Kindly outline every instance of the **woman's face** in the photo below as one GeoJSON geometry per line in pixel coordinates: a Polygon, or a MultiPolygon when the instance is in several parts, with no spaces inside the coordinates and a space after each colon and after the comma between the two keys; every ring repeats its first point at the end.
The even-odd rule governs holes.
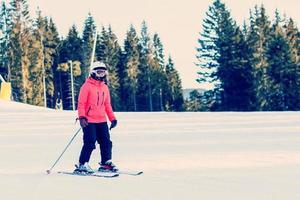
{"type": "Polygon", "coordinates": [[[100,78],[100,77],[104,77],[106,74],[106,70],[98,69],[99,70],[95,70],[95,72],[96,76],[100,78]]]}

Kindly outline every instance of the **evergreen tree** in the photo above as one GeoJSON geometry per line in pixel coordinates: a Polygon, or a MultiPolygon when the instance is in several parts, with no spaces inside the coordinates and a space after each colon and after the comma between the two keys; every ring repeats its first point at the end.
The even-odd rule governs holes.
{"type": "Polygon", "coordinates": [[[108,84],[110,88],[110,93],[112,101],[112,105],[115,110],[120,110],[121,108],[120,95],[120,87],[118,73],[119,71],[120,61],[122,53],[121,48],[119,44],[116,36],[113,32],[111,27],[110,25],[107,31],[103,26],[99,42],[98,43],[96,52],[97,56],[97,59],[104,62],[107,66],[109,75],[108,76],[108,84]]]}
{"type": "Polygon", "coordinates": [[[184,104],[183,93],[181,83],[181,81],[178,73],[174,67],[174,64],[172,59],[170,55],[166,67],[166,72],[168,84],[168,87],[166,91],[166,97],[167,101],[166,108],[168,111],[183,111],[184,109],[184,104]]]}
{"type": "Polygon", "coordinates": [[[268,94],[268,98],[269,102],[268,103],[270,110],[277,110],[282,111],[288,109],[288,100],[290,97],[288,93],[291,83],[295,83],[295,77],[293,73],[290,69],[292,67],[291,56],[290,50],[287,42],[284,37],[284,33],[281,27],[276,22],[272,29],[272,36],[270,39],[266,54],[267,56],[267,61],[269,65],[267,71],[268,76],[269,80],[268,81],[270,84],[268,94]]]}
{"type": "Polygon", "coordinates": [[[253,101],[255,97],[253,91],[253,72],[251,64],[249,61],[249,57],[251,56],[251,52],[248,44],[245,37],[239,27],[235,27],[235,30],[232,30],[232,37],[228,44],[230,44],[232,48],[227,48],[232,52],[227,52],[231,57],[226,67],[225,76],[223,79],[224,85],[224,96],[226,96],[225,100],[227,101],[226,106],[226,110],[243,111],[247,111],[252,110],[253,101]]]}
{"type": "Polygon", "coordinates": [[[215,83],[215,90],[210,93],[214,94],[216,103],[220,103],[218,106],[220,110],[249,110],[249,107],[251,96],[249,91],[251,87],[251,67],[247,60],[247,57],[250,52],[247,48],[247,44],[242,32],[231,17],[229,12],[220,0],[215,0],[209,9],[203,22],[203,33],[200,34],[200,39],[198,40],[199,46],[197,49],[197,57],[198,61],[197,66],[200,67],[198,82],[201,83],[206,82],[215,83]],[[242,84],[235,84],[239,82],[242,84]]]}
{"type": "Polygon", "coordinates": [[[148,92],[150,105],[150,110],[153,111],[159,111],[163,110],[162,99],[162,89],[161,85],[162,85],[164,79],[162,79],[163,69],[159,64],[159,60],[155,58],[155,50],[152,41],[150,43],[148,57],[147,55],[148,73],[148,92]]]}
{"type": "MultiPolygon", "coordinates": [[[[47,89],[47,103],[50,107],[54,108],[57,101],[61,101],[61,96],[62,92],[61,91],[60,85],[61,80],[60,73],[57,69],[59,62],[59,50],[60,40],[58,32],[55,23],[54,23],[52,18],[48,18],[50,19],[47,19],[47,24],[46,29],[47,35],[46,39],[45,48],[49,50],[48,52],[47,50],[49,56],[49,60],[46,55],[46,59],[50,61],[46,63],[46,69],[51,70],[47,67],[51,65],[51,67],[53,74],[53,85],[54,91],[53,95],[48,92],[52,92],[53,90],[51,90],[47,89]]],[[[46,78],[46,82],[48,82],[47,80],[46,78]]]]}
{"type": "MultiPolygon", "coordinates": [[[[291,40],[291,35],[295,35],[296,32],[294,30],[294,34],[290,34],[293,32],[292,24],[287,25],[286,29],[289,29],[289,31],[285,31],[281,25],[282,20],[281,19],[277,10],[275,14],[276,18],[275,23],[274,23],[270,32],[270,37],[269,42],[267,48],[267,59],[269,65],[267,72],[270,85],[268,93],[268,104],[271,110],[295,110],[297,106],[297,100],[299,100],[299,86],[297,83],[297,63],[295,59],[297,53],[293,47],[291,40]]],[[[295,45],[296,40],[294,40],[295,45]]]]}
{"type": "Polygon", "coordinates": [[[58,52],[58,46],[60,41],[59,38],[58,33],[52,19],[44,18],[45,28],[45,30],[42,42],[43,42],[44,57],[45,79],[46,87],[47,103],[48,107],[54,107],[55,102],[54,97],[55,99],[55,72],[57,63],[55,62],[58,52]]]}
{"type": "Polygon", "coordinates": [[[287,105],[286,105],[288,110],[300,110],[300,57],[300,36],[299,31],[295,25],[293,20],[291,19],[290,18],[285,26],[285,39],[288,44],[290,50],[291,64],[288,69],[289,71],[290,76],[289,78],[290,82],[290,86],[287,92],[288,96],[287,101],[287,105]]]}
{"type": "Polygon", "coordinates": [[[83,52],[82,69],[82,73],[81,77],[83,80],[89,76],[90,67],[94,41],[94,36],[96,31],[96,27],[95,22],[93,18],[90,13],[89,13],[87,18],[84,23],[83,36],[82,38],[83,42],[83,52]]]}
{"type": "Polygon", "coordinates": [[[238,90],[239,85],[235,83],[243,78],[239,76],[241,71],[239,68],[241,67],[239,61],[238,55],[239,50],[237,45],[242,41],[236,41],[236,39],[240,40],[238,33],[239,31],[235,23],[230,16],[230,13],[225,9],[224,5],[221,5],[220,10],[220,17],[218,20],[218,25],[216,31],[218,37],[217,38],[215,43],[218,49],[220,56],[215,60],[220,64],[216,71],[217,76],[220,81],[221,99],[222,103],[221,104],[222,110],[236,110],[236,106],[239,102],[244,100],[239,98],[236,93],[238,90]]]}
{"type": "Polygon", "coordinates": [[[96,56],[97,60],[103,61],[104,59],[105,61],[105,56],[106,44],[109,39],[108,38],[108,33],[106,29],[102,26],[101,32],[100,35],[97,36],[96,51],[96,56]]]}
{"type": "Polygon", "coordinates": [[[11,71],[11,75],[8,80],[11,81],[13,93],[12,93],[14,100],[26,103],[28,99],[32,98],[31,89],[32,88],[29,81],[29,67],[30,63],[29,56],[29,45],[30,31],[31,21],[29,17],[28,5],[26,0],[12,0],[10,4],[12,9],[11,13],[11,17],[12,23],[8,46],[9,52],[8,50],[9,64],[11,71]]]}
{"type": "Polygon", "coordinates": [[[152,86],[151,88],[152,83],[151,76],[152,71],[150,66],[151,60],[153,56],[150,51],[150,38],[147,25],[145,21],[142,22],[141,35],[139,45],[140,58],[139,63],[140,63],[138,68],[140,72],[138,75],[138,106],[139,110],[144,111],[153,111],[152,90],[152,86]]]}
{"type": "MultiPolygon", "coordinates": [[[[74,85],[74,90],[75,102],[78,98],[79,92],[81,86],[80,83],[80,79],[76,77],[81,75],[82,50],[82,41],[78,34],[77,28],[74,24],[69,31],[67,38],[64,40],[62,42],[59,53],[59,64],[57,70],[60,71],[61,83],[62,83],[61,88],[61,96],[63,103],[63,107],[67,109],[72,109],[72,97],[71,92],[72,90],[70,73],[71,75],[71,66],[73,67],[74,85]]],[[[76,105],[75,103],[75,107],[77,107],[76,105]]]]}
{"type": "Polygon", "coordinates": [[[154,57],[158,62],[161,68],[163,69],[165,65],[164,54],[164,50],[163,45],[159,36],[156,32],[153,37],[154,54],[154,57]]]}
{"type": "Polygon", "coordinates": [[[124,44],[124,68],[123,73],[119,74],[124,74],[124,78],[120,79],[121,92],[121,96],[122,102],[127,102],[124,106],[126,111],[137,111],[137,96],[138,84],[137,79],[139,71],[138,72],[139,60],[139,56],[140,56],[138,47],[139,41],[135,28],[131,25],[129,30],[126,35],[126,38],[124,44]]]}
{"type": "Polygon", "coordinates": [[[0,14],[0,74],[7,79],[10,77],[10,68],[8,64],[8,50],[9,31],[10,31],[9,28],[10,23],[9,21],[8,10],[5,2],[4,1],[1,3],[0,14]]]}
{"type": "Polygon", "coordinates": [[[29,79],[31,83],[32,87],[32,98],[28,99],[28,103],[35,105],[42,106],[44,106],[44,77],[46,74],[44,70],[45,70],[44,59],[45,58],[44,53],[43,38],[45,34],[45,29],[46,25],[40,11],[38,11],[38,15],[36,21],[35,19],[34,28],[32,31],[32,34],[30,38],[29,58],[30,62],[29,68],[30,70],[29,79]]]}
{"type": "Polygon", "coordinates": [[[153,37],[154,58],[155,63],[154,68],[154,72],[153,77],[154,75],[154,79],[153,81],[157,84],[155,84],[153,89],[154,97],[153,97],[156,102],[154,105],[156,109],[154,110],[158,110],[161,111],[165,110],[166,100],[165,96],[167,85],[167,78],[165,70],[164,50],[163,45],[159,36],[156,32],[153,37]]]}
{"type": "Polygon", "coordinates": [[[270,22],[266,14],[265,8],[262,6],[259,8],[255,6],[255,11],[252,15],[250,19],[250,34],[248,38],[248,42],[251,48],[251,56],[249,59],[254,72],[253,71],[254,78],[253,89],[256,96],[254,106],[255,110],[272,110],[268,103],[270,102],[268,98],[269,94],[268,94],[270,83],[268,83],[269,78],[268,77],[267,70],[268,66],[266,52],[270,34],[270,22]]]}
{"type": "Polygon", "coordinates": [[[225,21],[229,19],[227,15],[226,19],[222,19],[223,15],[228,13],[225,6],[220,0],[215,0],[206,13],[206,17],[203,21],[203,31],[200,35],[200,38],[198,40],[199,46],[197,49],[197,55],[198,63],[195,64],[200,68],[198,74],[199,76],[197,80],[200,83],[205,83],[207,82],[212,83],[216,86],[212,92],[215,99],[223,99],[220,101],[215,101],[220,103],[219,107],[222,109],[222,102],[224,106],[224,100],[222,91],[224,90],[223,87],[221,77],[224,73],[224,68],[226,67],[221,68],[220,60],[222,56],[221,53],[221,45],[224,45],[220,39],[220,35],[223,31],[220,26],[221,25],[221,21],[225,21]]]}
{"type": "Polygon", "coordinates": [[[225,6],[219,1],[214,1],[213,5],[209,7],[208,11],[206,13],[206,17],[203,21],[202,28],[203,26],[203,33],[200,33],[200,37],[198,40],[199,46],[197,49],[197,54],[196,56],[198,61],[197,65],[200,69],[198,73],[199,76],[197,80],[200,83],[205,83],[207,82],[217,84],[218,78],[216,74],[216,70],[219,66],[219,63],[217,63],[217,60],[220,56],[218,49],[216,45],[217,35],[216,29],[218,28],[218,20],[220,17],[220,13],[219,8],[225,6]]]}
{"type": "Polygon", "coordinates": [[[53,108],[54,100],[53,101],[54,93],[54,74],[53,67],[54,58],[58,44],[58,41],[55,41],[56,38],[54,37],[50,27],[50,23],[47,18],[46,18],[41,15],[41,11],[38,11],[38,15],[35,21],[34,26],[32,32],[32,36],[30,39],[30,51],[29,55],[30,61],[30,75],[29,79],[32,84],[32,91],[33,95],[30,103],[34,105],[46,106],[45,103],[45,97],[47,101],[49,106],[53,108]]]}
{"type": "Polygon", "coordinates": [[[190,92],[190,98],[185,100],[185,105],[186,111],[203,111],[201,106],[202,104],[201,98],[201,94],[196,90],[194,90],[190,92]]]}

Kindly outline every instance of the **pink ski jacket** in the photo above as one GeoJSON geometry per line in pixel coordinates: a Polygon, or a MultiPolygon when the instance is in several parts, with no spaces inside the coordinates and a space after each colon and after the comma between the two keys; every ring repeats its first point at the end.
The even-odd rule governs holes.
{"type": "Polygon", "coordinates": [[[95,123],[106,122],[107,120],[106,116],[108,116],[109,120],[112,121],[116,119],[112,109],[110,99],[110,95],[108,87],[104,82],[102,82],[95,80],[90,77],[85,82],[81,87],[78,102],[78,117],[86,117],[89,123],[95,123]]]}

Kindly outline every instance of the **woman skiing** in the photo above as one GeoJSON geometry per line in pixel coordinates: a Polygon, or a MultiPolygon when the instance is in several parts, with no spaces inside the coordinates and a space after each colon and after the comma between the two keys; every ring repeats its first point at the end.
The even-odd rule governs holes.
{"type": "Polygon", "coordinates": [[[83,146],[80,155],[79,159],[79,163],[74,171],[74,172],[87,173],[92,173],[94,172],[88,164],[92,152],[95,148],[96,141],[99,143],[100,147],[101,160],[99,164],[100,164],[99,171],[111,171],[115,172],[118,171],[117,167],[113,164],[111,160],[112,156],[112,143],[110,139],[109,131],[117,125],[117,121],[111,106],[109,89],[106,83],[107,69],[105,64],[101,62],[94,62],[89,76],[81,87],[78,102],[78,117],[80,121],[80,124],[83,130],[83,146]],[[107,119],[106,116],[107,116],[111,123],[110,129],[108,129],[107,119]]]}

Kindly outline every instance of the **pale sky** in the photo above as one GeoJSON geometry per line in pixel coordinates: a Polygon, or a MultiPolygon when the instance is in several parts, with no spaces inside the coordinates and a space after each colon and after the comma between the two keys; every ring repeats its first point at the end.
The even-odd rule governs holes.
{"type": "MultiPolygon", "coordinates": [[[[202,21],[209,6],[214,0],[186,0],[182,1],[170,0],[104,0],[46,0],[28,0],[30,9],[35,12],[36,8],[39,7],[43,15],[52,16],[60,34],[65,36],[72,24],[76,24],[81,33],[84,21],[89,11],[94,18],[98,28],[102,25],[106,26],[110,23],[113,30],[116,34],[119,40],[120,45],[123,45],[124,38],[130,24],[134,25],[139,33],[142,20],[146,20],[149,30],[152,35],[157,31],[165,47],[166,61],[169,54],[171,55],[182,80],[183,88],[196,88],[207,87],[196,82],[198,68],[194,64],[196,61],[196,51],[198,35],[202,27],[202,21]]],[[[285,14],[289,17],[293,18],[299,28],[300,18],[300,0],[223,0],[233,17],[240,24],[249,18],[249,9],[262,3],[265,5],[269,16],[273,19],[273,13],[277,7],[281,14],[285,14]]]]}

